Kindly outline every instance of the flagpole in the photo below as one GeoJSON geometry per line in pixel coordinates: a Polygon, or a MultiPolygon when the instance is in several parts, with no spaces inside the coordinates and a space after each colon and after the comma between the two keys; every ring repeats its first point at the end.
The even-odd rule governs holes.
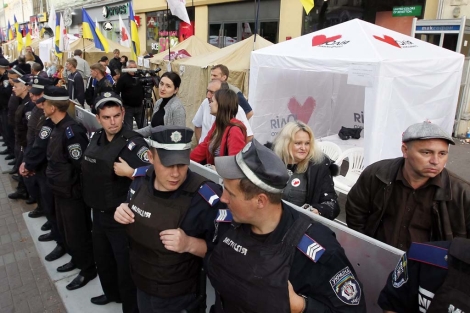
{"type": "Polygon", "coordinates": [[[259,4],[260,0],[255,0],[256,8],[255,26],[255,30],[253,46],[253,51],[255,50],[256,46],[256,42],[258,30],[259,12],[259,4]]]}
{"type": "Polygon", "coordinates": [[[86,60],[85,47],[85,43],[84,39],[85,39],[83,35],[83,5],[82,8],[82,35],[83,51],[83,59],[86,60]]]}
{"type": "Polygon", "coordinates": [[[167,37],[168,43],[169,59],[169,63],[171,63],[171,48],[169,32],[169,11],[168,0],[167,2],[167,37]]]}

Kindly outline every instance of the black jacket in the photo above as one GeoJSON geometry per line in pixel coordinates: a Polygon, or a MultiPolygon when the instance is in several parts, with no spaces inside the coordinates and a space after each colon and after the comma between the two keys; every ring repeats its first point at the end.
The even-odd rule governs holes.
{"type": "Polygon", "coordinates": [[[116,93],[120,94],[122,99],[125,106],[138,107],[142,105],[142,101],[144,97],[144,93],[143,88],[139,80],[134,78],[135,77],[127,73],[123,73],[118,80],[116,84],[116,93]]]}
{"type": "Polygon", "coordinates": [[[8,102],[12,93],[12,87],[10,83],[8,81],[8,75],[6,71],[1,77],[0,75],[0,109],[4,110],[8,108],[8,102]]]}
{"type": "MultiPolygon", "coordinates": [[[[35,62],[38,63],[44,68],[43,62],[42,61],[39,56],[33,53],[34,59],[35,57],[35,62]]],[[[10,63],[10,67],[12,67],[16,65],[18,65],[18,60],[13,61],[15,62],[10,63]]]]}
{"type": "Polygon", "coordinates": [[[109,67],[111,72],[111,76],[113,76],[113,78],[116,74],[116,70],[121,71],[122,65],[120,61],[120,58],[112,58],[109,63],[109,67]]]}

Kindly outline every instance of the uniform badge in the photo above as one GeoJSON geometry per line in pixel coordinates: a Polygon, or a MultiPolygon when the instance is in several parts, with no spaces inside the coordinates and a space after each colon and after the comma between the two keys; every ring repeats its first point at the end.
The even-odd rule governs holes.
{"type": "Polygon", "coordinates": [[[301,182],[300,179],[296,178],[295,178],[291,181],[291,185],[294,187],[298,187],[299,186],[301,182]]]}
{"type": "Polygon", "coordinates": [[[4,88],[7,88],[9,84],[9,81],[8,80],[4,80],[3,83],[4,88]]]}
{"type": "Polygon", "coordinates": [[[52,129],[51,128],[47,126],[43,126],[40,131],[39,135],[40,139],[47,139],[50,135],[52,131],[52,129]]]}
{"type": "Polygon", "coordinates": [[[128,144],[128,148],[130,151],[134,150],[132,149],[137,145],[132,141],[128,144]]]}
{"type": "Polygon", "coordinates": [[[360,303],[361,295],[361,290],[360,286],[358,282],[353,275],[349,267],[346,267],[340,271],[333,277],[329,281],[332,288],[337,297],[343,302],[349,305],[357,305],[360,303]]]}
{"type": "Polygon", "coordinates": [[[68,146],[68,149],[70,157],[75,160],[79,160],[82,154],[82,150],[80,145],[78,144],[73,144],[68,146]]]}
{"type": "Polygon", "coordinates": [[[231,222],[233,221],[233,217],[231,211],[227,209],[219,209],[218,213],[216,217],[216,222],[231,222]]]}
{"type": "Polygon", "coordinates": [[[31,114],[33,112],[30,111],[28,112],[26,112],[25,115],[26,119],[29,120],[30,120],[31,114]]]}
{"type": "Polygon", "coordinates": [[[181,141],[182,137],[181,133],[179,131],[176,131],[172,132],[172,133],[170,137],[172,141],[176,143],[181,141]]]}
{"type": "Polygon", "coordinates": [[[146,147],[142,147],[138,150],[137,155],[143,162],[149,163],[148,154],[147,155],[148,148],[146,147]]]}
{"type": "Polygon", "coordinates": [[[107,98],[110,97],[111,97],[111,93],[110,92],[106,92],[102,95],[107,98]]]}
{"type": "Polygon", "coordinates": [[[36,77],[36,79],[34,79],[34,83],[36,84],[40,82],[39,81],[36,77]]]}
{"type": "Polygon", "coordinates": [[[326,251],[324,247],[323,247],[310,237],[308,235],[304,234],[297,246],[298,249],[302,252],[310,259],[316,263],[317,262],[318,262],[321,257],[324,253],[326,251]]]}
{"type": "Polygon", "coordinates": [[[394,288],[399,288],[403,285],[408,281],[407,258],[407,257],[406,253],[404,254],[403,254],[395,268],[395,269],[392,275],[392,284],[394,288]]]}

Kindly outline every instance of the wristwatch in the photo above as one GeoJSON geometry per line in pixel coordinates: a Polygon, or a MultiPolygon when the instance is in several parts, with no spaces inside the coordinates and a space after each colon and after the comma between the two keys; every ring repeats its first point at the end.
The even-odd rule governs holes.
{"type": "Polygon", "coordinates": [[[308,303],[308,297],[304,295],[300,294],[298,295],[301,296],[303,299],[304,297],[304,306],[301,312],[299,313],[305,313],[307,311],[308,303]]]}

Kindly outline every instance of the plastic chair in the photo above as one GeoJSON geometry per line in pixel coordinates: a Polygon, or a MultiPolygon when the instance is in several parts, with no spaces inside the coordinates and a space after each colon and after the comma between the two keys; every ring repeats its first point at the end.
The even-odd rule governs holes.
{"type": "Polygon", "coordinates": [[[335,163],[341,167],[343,160],[347,158],[349,162],[349,167],[347,172],[345,176],[340,175],[333,178],[334,182],[334,187],[336,191],[347,195],[351,188],[357,181],[360,175],[364,169],[364,148],[356,147],[357,148],[352,148],[345,151],[341,154],[335,163]]]}
{"type": "Polygon", "coordinates": [[[326,155],[334,162],[337,160],[342,153],[342,149],[336,144],[332,142],[326,141],[321,141],[323,142],[319,142],[321,148],[324,154],[326,155]]]}

